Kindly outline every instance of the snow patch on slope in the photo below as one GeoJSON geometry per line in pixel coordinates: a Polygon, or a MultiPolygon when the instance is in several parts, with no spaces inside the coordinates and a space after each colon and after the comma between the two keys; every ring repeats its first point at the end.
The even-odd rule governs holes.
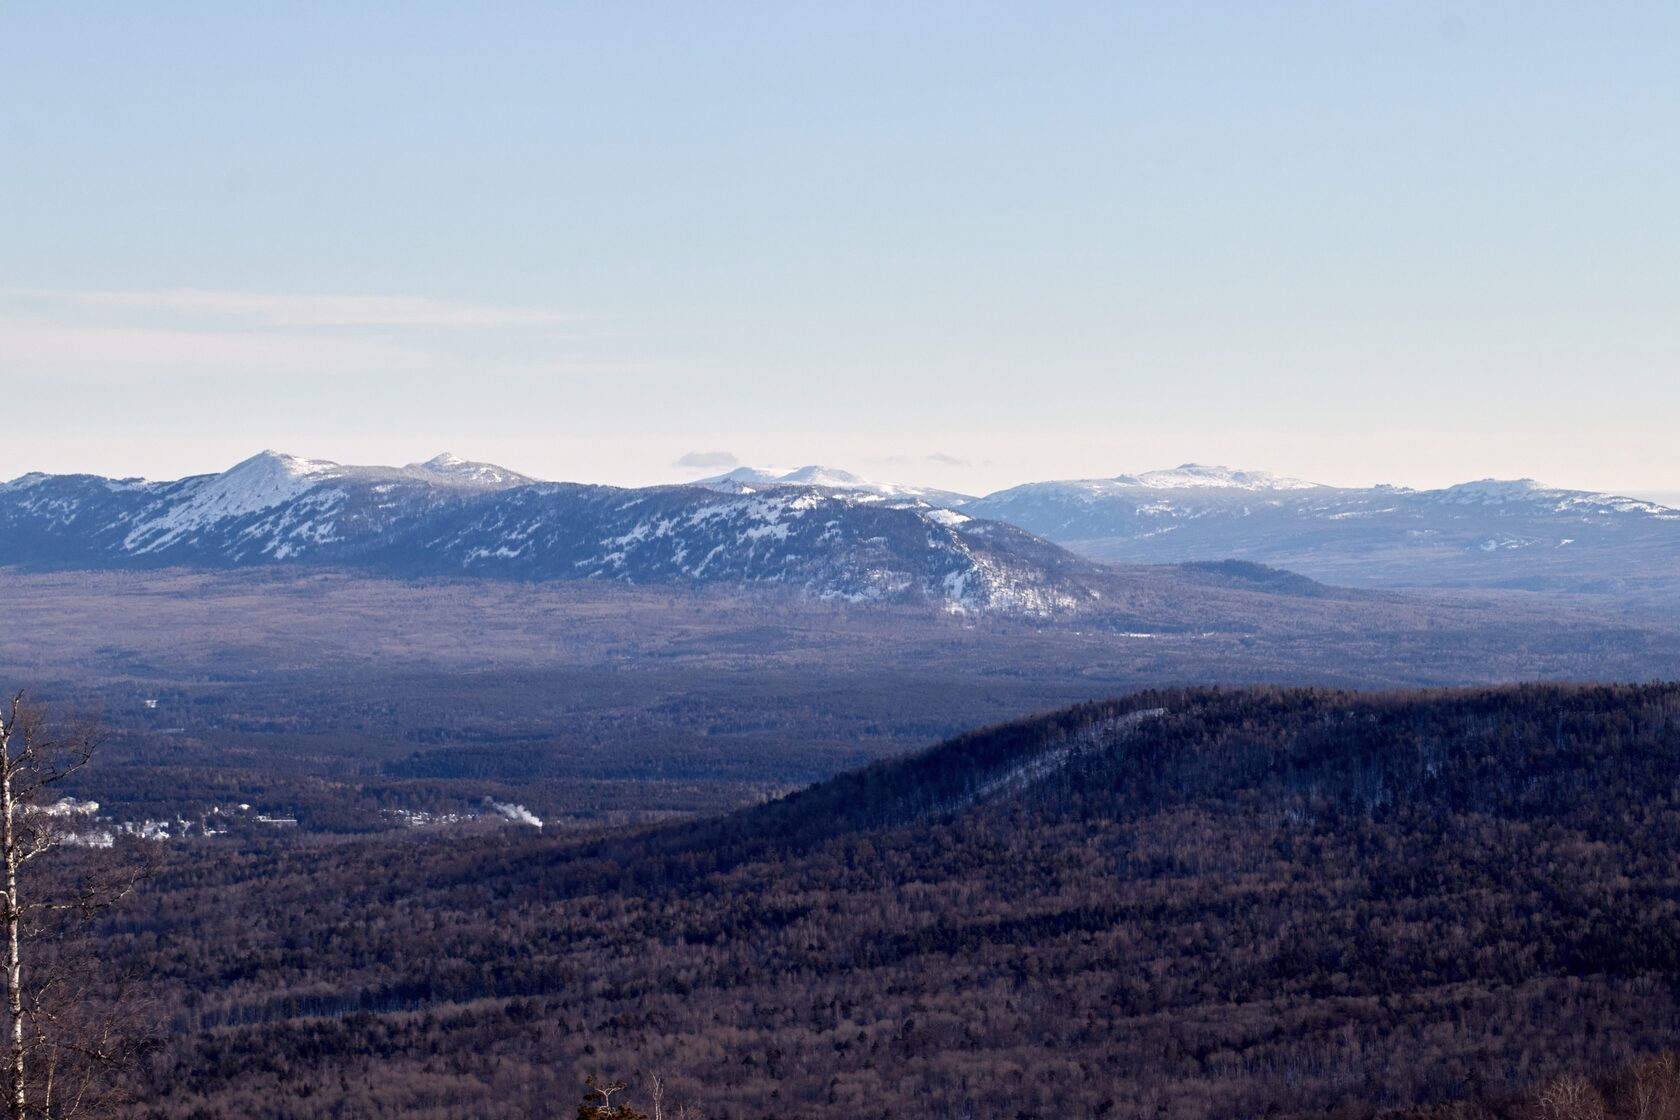
{"type": "Polygon", "coordinates": [[[1028,757],[1008,768],[984,778],[965,794],[935,808],[936,813],[951,812],[1004,795],[1021,792],[1063,770],[1080,757],[1113,750],[1122,744],[1128,733],[1143,724],[1165,716],[1168,710],[1160,707],[1133,711],[1085,728],[1071,737],[1065,744],[1028,757]]]}

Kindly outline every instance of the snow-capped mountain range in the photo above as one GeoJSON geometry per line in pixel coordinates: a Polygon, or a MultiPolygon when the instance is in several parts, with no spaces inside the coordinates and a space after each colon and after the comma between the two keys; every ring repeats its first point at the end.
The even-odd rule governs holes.
{"type": "Polygon", "coordinates": [[[1629,497],[1551,487],[1529,480],[1481,480],[1438,489],[1333,487],[1255,472],[1188,464],[1173,470],[1103,479],[1032,483],[997,492],[960,507],[972,516],[1006,521],[1095,559],[1144,564],[1237,558],[1285,568],[1328,582],[1367,587],[1501,587],[1618,595],[1642,600],[1649,591],[1680,598],[1680,510],[1629,497]]]}
{"type": "Polygon", "coordinates": [[[914,500],[1017,526],[1091,559],[1126,564],[1160,564],[1239,559],[1295,571],[1319,580],[1356,587],[1503,588],[1587,594],[1636,605],[1680,609],[1680,510],[1637,498],[1548,486],[1531,480],[1482,480],[1436,489],[1338,487],[1256,471],[1190,463],[1174,468],[1104,478],[1030,483],[979,497],[871,482],[832,468],[807,467],[792,473],[746,468],[701,483],[722,489],[763,491],[783,485],[815,484],[891,500],[914,500]]]}
{"type": "Polygon", "coordinates": [[[1078,579],[1099,569],[1013,527],[988,523],[903,495],[889,502],[874,492],[789,483],[732,493],[693,485],[633,489],[536,481],[511,471],[446,455],[400,468],[349,466],[265,451],[222,473],[165,482],[31,474],[0,486],[0,562],[31,565],[110,567],[189,565],[224,567],[284,562],[332,565],[399,575],[458,574],[530,579],[604,579],[640,583],[779,585],[816,598],[856,601],[930,601],[952,610],[1046,615],[1067,612],[1101,596],[1078,579]]]}
{"type": "Polygon", "coordinates": [[[446,455],[400,467],[352,466],[264,451],[222,473],[165,482],[32,473],[0,486],[0,563],[84,567],[239,566],[283,562],[334,565],[401,575],[460,574],[529,579],[606,579],[637,583],[778,585],[818,598],[934,602],[955,610],[1075,614],[1101,598],[1106,574],[1090,561],[1139,565],[1243,559],[1355,587],[1518,588],[1608,596],[1623,603],[1680,608],[1680,510],[1639,499],[1490,479],[1433,490],[1333,487],[1258,472],[1196,465],[1103,479],[1031,483],[981,497],[866,480],[843,470],[812,466],[790,471],[744,468],[688,485],[632,489],[539,481],[500,467],[446,455]]]}

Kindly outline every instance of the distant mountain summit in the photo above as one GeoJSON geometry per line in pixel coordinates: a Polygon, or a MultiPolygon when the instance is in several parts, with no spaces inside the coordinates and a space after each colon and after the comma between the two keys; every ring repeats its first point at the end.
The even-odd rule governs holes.
{"type": "Polygon", "coordinates": [[[1110,481],[1121,486],[1148,489],[1218,488],[1251,491],[1289,491],[1326,489],[1319,484],[1270,474],[1262,471],[1236,470],[1222,466],[1205,466],[1189,462],[1174,469],[1145,472],[1140,475],[1120,475],[1110,481]]]}
{"type": "Polygon", "coordinates": [[[699,480],[692,484],[728,493],[751,493],[774,487],[813,487],[862,495],[870,495],[883,500],[918,503],[949,509],[958,508],[973,500],[972,496],[938,489],[870,481],[843,469],[817,465],[809,465],[791,470],[761,467],[740,467],[723,474],[699,480]]]}
{"type": "Polygon", "coordinates": [[[498,489],[531,484],[538,480],[492,464],[466,460],[445,451],[423,463],[409,465],[402,470],[419,476],[459,486],[487,489],[498,489]]]}

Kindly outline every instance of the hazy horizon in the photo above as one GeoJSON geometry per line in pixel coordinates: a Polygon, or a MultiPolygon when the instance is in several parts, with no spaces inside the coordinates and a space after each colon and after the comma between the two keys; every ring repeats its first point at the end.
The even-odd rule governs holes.
{"type": "MultiPolygon", "coordinates": [[[[1297,476],[1255,464],[1208,459],[1121,468],[1086,474],[1026,477],[997,486],[975,488],[930,481],[917,471],[918,463],[909,457],[878,461],[879,470],[866,470],[848,462],[812,459],[778,463],[742,460],[730,453],[691,452],[670,463],[663,477],[631,482],[609,477],[564,477],[547,475],[496,455],[479,454],[453,447],[381,458],[320,452],[307,454],[285,447],[265,447],[235,460],[170,474],[117,470],[9,471],[0,482],[8,482],[31,473],[88,474],[112,478],[141,478],[150,481],[171,481],[178,478],[222,473],[252,457],[269,452],[344,466],[397,467],[418,465],[441,455],[472,461],[488,463],[546,482],[590,483],[606,485],[639,486],[692,483],[745,468],[786,473],[812,466],[848,471],[869,481],[942,489],[979,496],[1031,482],[1102,479],[1194,466],[1266,473],[1330,486],[1358,488],[1384,484],[1420,490],[1435,489],[1438,485],[1417,485],[1402,479],[1380,479],[1369,483],[1297,476]],[[685,458],[706,459],[707,465],[681,462],[685,458]],[[727,462],[713,457],[727,455],[727,462]]],[[[1581,487],[1563,479],[1533,478],[1537,482],[1560,489],[1592,490],[1680,507],[1680,490],[1581,487]]],[[[964,470],[966,464],[933,462],[943,475],[964,470]]],[[[1488,477],[1455,479],[1441,485],[1485,481],[1488,477]]]]}

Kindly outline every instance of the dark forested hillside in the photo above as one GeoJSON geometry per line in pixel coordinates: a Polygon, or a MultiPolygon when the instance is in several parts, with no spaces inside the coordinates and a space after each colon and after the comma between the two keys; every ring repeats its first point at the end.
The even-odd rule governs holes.
{"type": "Polygon", "coordinates": [[[629,1079],[633,1102],[652,1072],[707,1118],[1249,1116],[1406,1108],[1519,1091],[1563,1069],[1606,1069],[1680,1037],[1680,686],[1531,686],[1469,691],[1376,694],[1282,689],[1156,691],[976,733],[723,819],[588,837],[509,833],[347,841],[231,838],[185,846],[144,897],[100,929],[104,958],[150,977],[163,1034],[144,1074],[149,1116],[570,1116],[586,1072],[629,1079]]]}

